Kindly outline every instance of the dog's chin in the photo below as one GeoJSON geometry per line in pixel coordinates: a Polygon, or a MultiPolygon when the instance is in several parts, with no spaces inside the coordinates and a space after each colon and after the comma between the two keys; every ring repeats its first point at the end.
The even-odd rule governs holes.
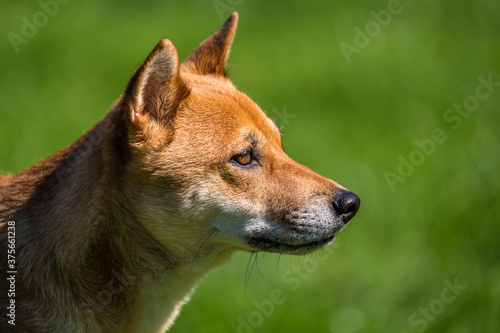
{"type": "Polygon", "coordinates": [[[321,238],[304,242],[293,242],[284,240],[276,239],[271,239],[264,237],[253,237],[248,241],[248,245],[250,245],[254,250],[274,253],[287,254],[301,255],[309,253],[324,247],[332,243],[334,239],[334,235],[330,235],[323,238],[321,238]]]}

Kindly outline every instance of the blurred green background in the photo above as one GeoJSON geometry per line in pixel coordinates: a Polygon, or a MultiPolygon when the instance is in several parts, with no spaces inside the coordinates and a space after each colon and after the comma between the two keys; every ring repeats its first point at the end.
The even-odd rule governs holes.
{"type": "Polygon", "coordinates": [[[459,1],[287,1],[279,2],[243,0],[198,1],[67,1],[44,20],[43,7],[36,1],[1,1],[0,23],[0,172],[16,173],[74,141],[103,116],[125,87],[128,79],[161,37],[173,40],[182,59],[221,24],[233,9],[239,12],[240,22],[229,62],[231,77],[236,86],[254,99],[283,129],[285,150],[293,158],[356,192],[362,199],[361,211],[329,249],[303,258],[259,253],[258,258],[239,252],[230,263],[207,276],[183,311],[170,332],[454,332],[500,332],[500,202],[499,198],[500,172],[500,4],[497,0],[459,1]],[[27,21],[39,24],[35,31],[25,27],[27,21]],[[436,128],[442,135],[432,137],[436,128]]]}

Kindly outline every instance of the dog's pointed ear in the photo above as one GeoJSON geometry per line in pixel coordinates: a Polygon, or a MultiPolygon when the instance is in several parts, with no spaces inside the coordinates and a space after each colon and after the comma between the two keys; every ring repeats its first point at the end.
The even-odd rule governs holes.
{"type": "Polygon", "coordinates": [[[154,120],[163,125],[168,125],[172,120],[178,107],[180,102],[189,94],[189,90],[181,79],[179,71],[179,62],[177,50],[172,42],[167,39],[163,39],[156,46],[142,65],[135,73],[128,84],[125,94],[125,100],[128,110],[128,119],[133,124],[137,124],[146,117],[154,120]]]}
{"type": "Polygon", "coordinates": [[[203,42],[195,49],[181,66],[181,70],[192,73],[204,75],[211,74],[221,76],[226,76],[226,62],[229,55],[231,44],[236,30],[238,18],[238,14],[234,11],[229,17],[222,27],[203,42]]]}

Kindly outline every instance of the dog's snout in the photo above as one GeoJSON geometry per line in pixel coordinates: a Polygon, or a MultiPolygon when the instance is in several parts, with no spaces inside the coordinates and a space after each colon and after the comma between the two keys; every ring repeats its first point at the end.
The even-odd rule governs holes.
{"type": "Polygon", "coordinates": [[[360,204],[360,199],[355,193],[346,191],[337,195],[333,202],[333,205],[336,211],[343,220],[345,224],[352,219],[356,214],[359,208],[360,204]]]}

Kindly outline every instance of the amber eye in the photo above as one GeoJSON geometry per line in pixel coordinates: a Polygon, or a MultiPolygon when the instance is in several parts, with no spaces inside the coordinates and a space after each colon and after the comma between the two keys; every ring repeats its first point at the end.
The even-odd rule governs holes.
{"type": "Polygon", "coordinates": [[[249,166],[254,160],[254,158],[251,149],[240,154],[233,156],[232,159],[234,161],[238,164],[242,166],[249,166]]]}
{"type": "Polygon", "coordinates": [[[238,164],[245,165],[249,165],[252,160],[250,152],[247,152],[241,155],[238,155],[235,159],[235,160],[238,164]]]}

